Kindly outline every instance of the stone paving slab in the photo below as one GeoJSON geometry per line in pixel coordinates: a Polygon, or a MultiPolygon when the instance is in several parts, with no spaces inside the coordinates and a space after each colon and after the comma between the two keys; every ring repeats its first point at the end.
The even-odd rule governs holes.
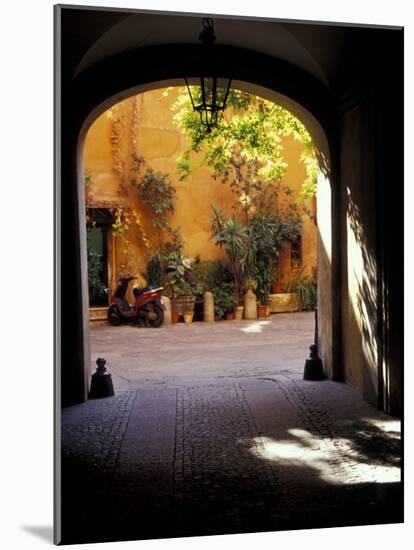
{"type": "Polygon", "coordinates": [[[199,322],[188,325],[183,323],[152,329],[129,326],[112,327],[108,325],[91,326],[91,373],[95,371],[97,357],[104,356],[107,360],[107,366],[112,374],[116,391],[138,388],[143,384],[172,384],[187,383],[187,380],[208,380],[212,378],[223,377],[264,376],[277,370],[291,370],[301,376],[305,360],[309,353],[309,348],[314,336],[314,314],[307,312],[274,314],[268,319],[253,321],[223,321],[210,324],[199,322]]]}
{"type": "MultiPolygon", "coordinates": [[[[247,532],[402,521],[399,421],[380,412],[361,400],[354,388],[330,381],[314,382],[302,380],[304,345],[298,348],[298,331],[311,335],[312,320],[309,314],[287,319],[288,327],[284,329],[281,317],[262,327],[265,333],[257,332],[254,344],[239,329],[247,324],[219,328],[219,322],[210,333],[216,338],[209,347],[197,326],[179,327],[163,338],[175,340],[185,330],[186,338],[195,327],[194,348],[188,353],[193,365],[182,359],[187,350],[171,352],[170,362],[166,365],[154,351],[149,365],[121,363],[111,367],[117,373],[119,385],[113,398],[95,400],[64,410],[62,428],[64,513],[63,532],[67,542],[88,542],[247,532]],[[283,344],[288,359],[281,363],[272,343],[271,333],[283,344]],[[238,337],[239,354],[229,352],[238,337]],[[205,368],[208,349],[211,363],[205,368]]],[[[105,345],[112,346],[112,333],[105,329],[92,335],[94,349],[98,352],[105,345]]],[[[128,354],[127,345],[132,333],[127,330],[113,360],[128,354]]],[[[148,354],[157,332],[144,330],[152,335],[148,340],[142,339],[140,354],[148,354]]]]}

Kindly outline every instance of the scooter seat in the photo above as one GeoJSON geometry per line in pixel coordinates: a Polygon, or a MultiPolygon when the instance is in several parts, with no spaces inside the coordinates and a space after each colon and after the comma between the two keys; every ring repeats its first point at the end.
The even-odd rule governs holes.
{"type": "Polygon", "coordinates": [[[136,287],[133,289],[133,293],[135,297],[137,297],[143,294],[143,293],[147,292],[153,288],[151,286],[147,286],[147,287],[140,288],[136,287]]]}

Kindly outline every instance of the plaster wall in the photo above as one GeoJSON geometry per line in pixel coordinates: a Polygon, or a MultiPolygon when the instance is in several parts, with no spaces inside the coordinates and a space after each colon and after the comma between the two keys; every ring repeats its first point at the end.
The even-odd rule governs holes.
{"type": "Polygon", "coordinates": [[[376,229],[378,211],[376,207],[377,185],[374,160],[373,123],[373,111],[367,100],[355,106],[344,115],[342,120],[341,173],[341,252],[343,269],[342,276],[342,333],[344,381],[358,388],[365,399],[378,405],[378,369],[381,351],[378,339],[378,277],[376,229]]]}
{"type": "MultiPolygon", "coordinates": [[[[171,107],[179,92],[178,87],[145,92],[127,99],[115,105],[96,119],[87,133],[84,150],[84,171],[89,177],[89,184],[86,188],[86,202],[88,206],[129,205],[139,213],[144,232],[155,248],[161,239],[151,224],[151,212],[140,200],[129,182],[132,153],[136,153],[144,157],[148,165],[155,170],[168,175],[176,190],[175,212],[171,219],[171,226],[179,228],[185,244],[186,254],[191,257],[200,256],[202,260],[215,260],[226,257],[211,239],[210,230],[211,204],[220,205],[229,216],[236,198],[228,186],[213,180],[209,168],[197,165],[200,159],[194,158],[192,166],[196,168],[185,181],[180,181],[176,160],[186,145],[185,137],[173,123],[171,107]]],[[[112,263],[110,286],[114,288],[118,275],[122,272],[143,273],[151,251],[144,243],[139,228],[133,224],[128,236],[128,246],[121,238],[111,239],[116,250],[109,255],[112,263]]],[[[290,258],[290,245],[282,251],[281,264],[285,285],[292,277],[313,275],[316,268],[316,227],[314,219],[304,214],[302,238],[302,266],[292,270],[290,258]]],[[[284,156],[288,166],[283,182],[293,190],[292,200],[296,198],[306,177],[305,166],[301,161],[302,145],[291,137],[283,140],[284,156]]],[[[316,209],[315,200],[308,200],[303,204],[314,214],[316,209]]]]}
{"type": "Polygon", "coordinates": [[[333,338],[332,329],[332,225],[331,213],[332,203],[331,183],[329,179],[329,174],[325,174],[321,171],[318,176],[317,191],[317,246],[318,268],[317,282],[318,304],[318,350],[324,366],[325,371],[329,377],[333,377],[334,373],[334,367],[332,359],[332,342],[333,338]]]}

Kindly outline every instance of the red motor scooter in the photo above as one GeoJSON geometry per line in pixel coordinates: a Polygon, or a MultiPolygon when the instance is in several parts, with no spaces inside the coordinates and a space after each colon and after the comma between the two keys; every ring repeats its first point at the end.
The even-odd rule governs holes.
{"type": "Polygon", "coordinates": [[[134,307],[130,305],[125,297],[128,287],[130,281],[137,278],[132,276],[120,278],[114,296],[114,303],[109,306],[108,313],[108,319],[111,325],[117,326],[123,323],[133,323],[158,328],[162,323],[164,319],[164,312],[165,308],[163,304],[162,297],[163,287],[154,288],[150,286],[143,288],[134,288],[133,293],[135,297],[134,307]]]}

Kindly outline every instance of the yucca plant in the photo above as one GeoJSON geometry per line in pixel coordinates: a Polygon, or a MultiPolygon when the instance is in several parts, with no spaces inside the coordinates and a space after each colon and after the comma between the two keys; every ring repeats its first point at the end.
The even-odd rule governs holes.
{"type": "Polygon", "coordinates": [[[253,266],[250,266],[250,270],[254,275],[257,284],[256,293],[261,304],[266,305],[268,301],[272,286],[274,268],[278,261],[280,251],[286,243],[285,230],[285,225],[279,216],[270,212],[263,212],[257,214],[251,218],[249,225],[249,236],[251,248],[253,251],[252,256],[253,266]]]}
{"type": "Polygon", "coordinates": [[[217,246],[225,250],[228,257],[235,284],[235,291],[239,300],[241,296],[243,273],[243,267],[246,261],[246,256],[249,251],[249,234],[247,229],[237,218],[233,217],[225,219],[221,209],[212,205],[213,214],[211,224],[211,229],[212,237],[217,246]]]}
{"type": "Polygon", "coordinates": [[[301,309],[308,310],[312,310],[316,308],[317,302],[317,284],[315,278],[304,277],[297,280],[294,285],[294,291],[297,295],[299,300],[301,309]]]}

